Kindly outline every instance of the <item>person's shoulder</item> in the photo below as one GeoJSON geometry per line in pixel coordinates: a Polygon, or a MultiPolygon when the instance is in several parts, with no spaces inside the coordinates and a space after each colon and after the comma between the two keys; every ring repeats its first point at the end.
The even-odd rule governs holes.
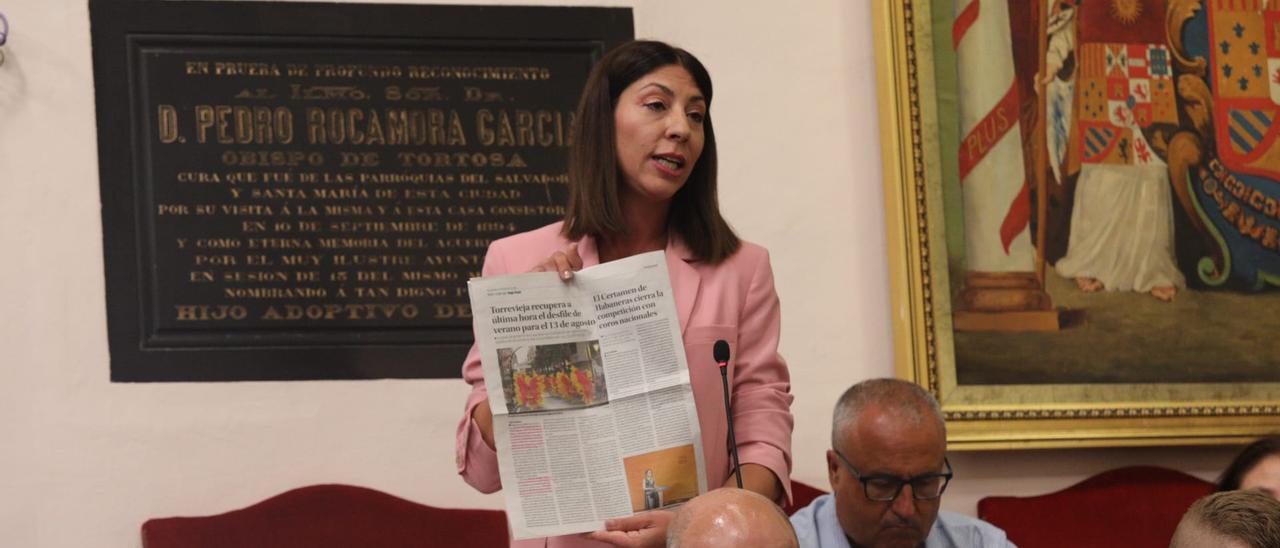
{"type": "Polygon", "coordinates": [[[769,257],[769,253],[766,248],[756,243],[745,240],[740,240],[740,248],[731,258],[739,257],[753,262],[762,261],[767,261],[769,257]]]}
{"type": "Polygon", "coordinates": [[[833,496],[829,493],[817,497],[808,504],[798,510],[789,517],[794,522],[814,519],[814,515],[824,506],[830,503],[833,496]]]}
{"type": "Polygon", "coordinates": [[[490,248],[501,248],[524,247],[545,242],[556,244],[567,241],[562,234],[563,221],[558,221],[539,228],[506,236],[490,243],[490,248]]]}
{"type": "MultiPolygon", "coordinates": [[[[840,527],[833,508],[834,500],[833,495],[828,493],[818,497],[808,504],[794,513],[789,517],[801,548],[838,548],[838,542],[824,541],[824,539],[832,537],[831,529],[840,527]]],[[[842,538],[842,535],[835,535],[834,538],[842,538]]]]}
{"type": "Polygon", "coordinates": [[[511,235],[490,242],[486,255],[486,275],[525,272],[545,259],[552,252],[567,246],[568,240],[560,233],[564,222],[557,222],[532,230],[511,235]]]}
{"type": "Polygon", "coordinates": [[[731,270],[750,274],[763,267],[769,266],[769,252],[765,247],[742,239],[739,249],[727,258],[714,266],[731,270]]]}
{"type": "Polygon", "coordinates": [[[701,275],[704,289],[711,286],[723,288],[736,288],[743,294],[750,292],[752,287],[772,285],[773,277],[768,251],[762,246],[742,240],[741,245],[732,255],[717,263],[699,261],[691,263],[701,275]]]}
{"type": "Polygon", "coordinates": [[[496,239],[489,246],[496,246],[529,245],[529,243],[549,241],[557,241],[557,239],[565,239],[561,231],[564,227],[564,220],[557,220],[557,222],[523,232],[519,232],[496,239]]]}

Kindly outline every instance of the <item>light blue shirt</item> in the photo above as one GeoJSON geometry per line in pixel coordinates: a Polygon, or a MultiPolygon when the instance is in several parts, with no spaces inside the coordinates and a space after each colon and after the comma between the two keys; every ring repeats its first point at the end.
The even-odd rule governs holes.
{"type": "MultiPolygon", "coordinates": [[[[971,517],[940,511],[925,542],[925,548],[1017,548],[1006,537],[1004,531],[986,522],[971,517]]],[[[809,505],[793,514],[790,519],[795,529],[801,548],[852,548],[838,520],[833,495],[827,494],[816,499],[809,505]]]]}

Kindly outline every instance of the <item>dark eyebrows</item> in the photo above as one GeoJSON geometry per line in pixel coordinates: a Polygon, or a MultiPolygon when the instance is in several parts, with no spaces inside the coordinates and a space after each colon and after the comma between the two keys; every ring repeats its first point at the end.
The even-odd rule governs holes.
{"type": "MultiPolygon", "coordinates": [[[[665,85],[657,82],[650,82],[641,88],[642,90],[649,87],[657,87],[666,95],[670,97],[675,97],[675,93],[672,89],[665,85]]],[[[689,98],[688,103],[700,102],[705,104],[706,102],[705,98],[701,95],[694,95],[689,98]]]]}
{"type": "Polygon", "coordinates": [[[663,93],[669,96],[673,96],[675,95],[674,91],[670,88],[660,83],[656,82],[651,82],[640,88],[642,89],[650,87],[656,87],[660,89],[663,93]]]}

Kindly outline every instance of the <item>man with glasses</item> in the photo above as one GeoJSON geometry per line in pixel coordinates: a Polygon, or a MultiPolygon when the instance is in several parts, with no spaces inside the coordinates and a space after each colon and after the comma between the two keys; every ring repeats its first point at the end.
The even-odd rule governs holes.
{"type": "Polygon", "coordinates": [[[896,547],[913,548],[1012,547],[1003,531],[983,521],[939,510],[940,499],[954,473],[946,457],[945,423],[936,399],[915,384],[895,379],[874,379],[855,384],[842,395],[835,408],[832,432],[832,449],[827,451],[828,474],[833,493],[820,497],[791,517],[802,548],[867,548],[896,547]]]}

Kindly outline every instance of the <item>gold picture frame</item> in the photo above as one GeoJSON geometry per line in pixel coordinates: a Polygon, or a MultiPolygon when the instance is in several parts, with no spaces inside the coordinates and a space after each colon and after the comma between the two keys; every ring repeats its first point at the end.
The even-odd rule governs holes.
{"type": "Polygon", "coordinates": [[[1197,445],[1242,443],[1261,435],[1280,432],[1280,383],[1082,384],[994,385],[959,384],[956,376],[949,268],[942,234],[944,209],[936,179],[941,160],[938,141],[938,104],[934,93],[933,4],[927,0],[876,0],[872,4],[885,200],[897,374],[925,387],[939,399],[948,422],[949,448],[964,450],[1119,446],[1197,445]]]}

